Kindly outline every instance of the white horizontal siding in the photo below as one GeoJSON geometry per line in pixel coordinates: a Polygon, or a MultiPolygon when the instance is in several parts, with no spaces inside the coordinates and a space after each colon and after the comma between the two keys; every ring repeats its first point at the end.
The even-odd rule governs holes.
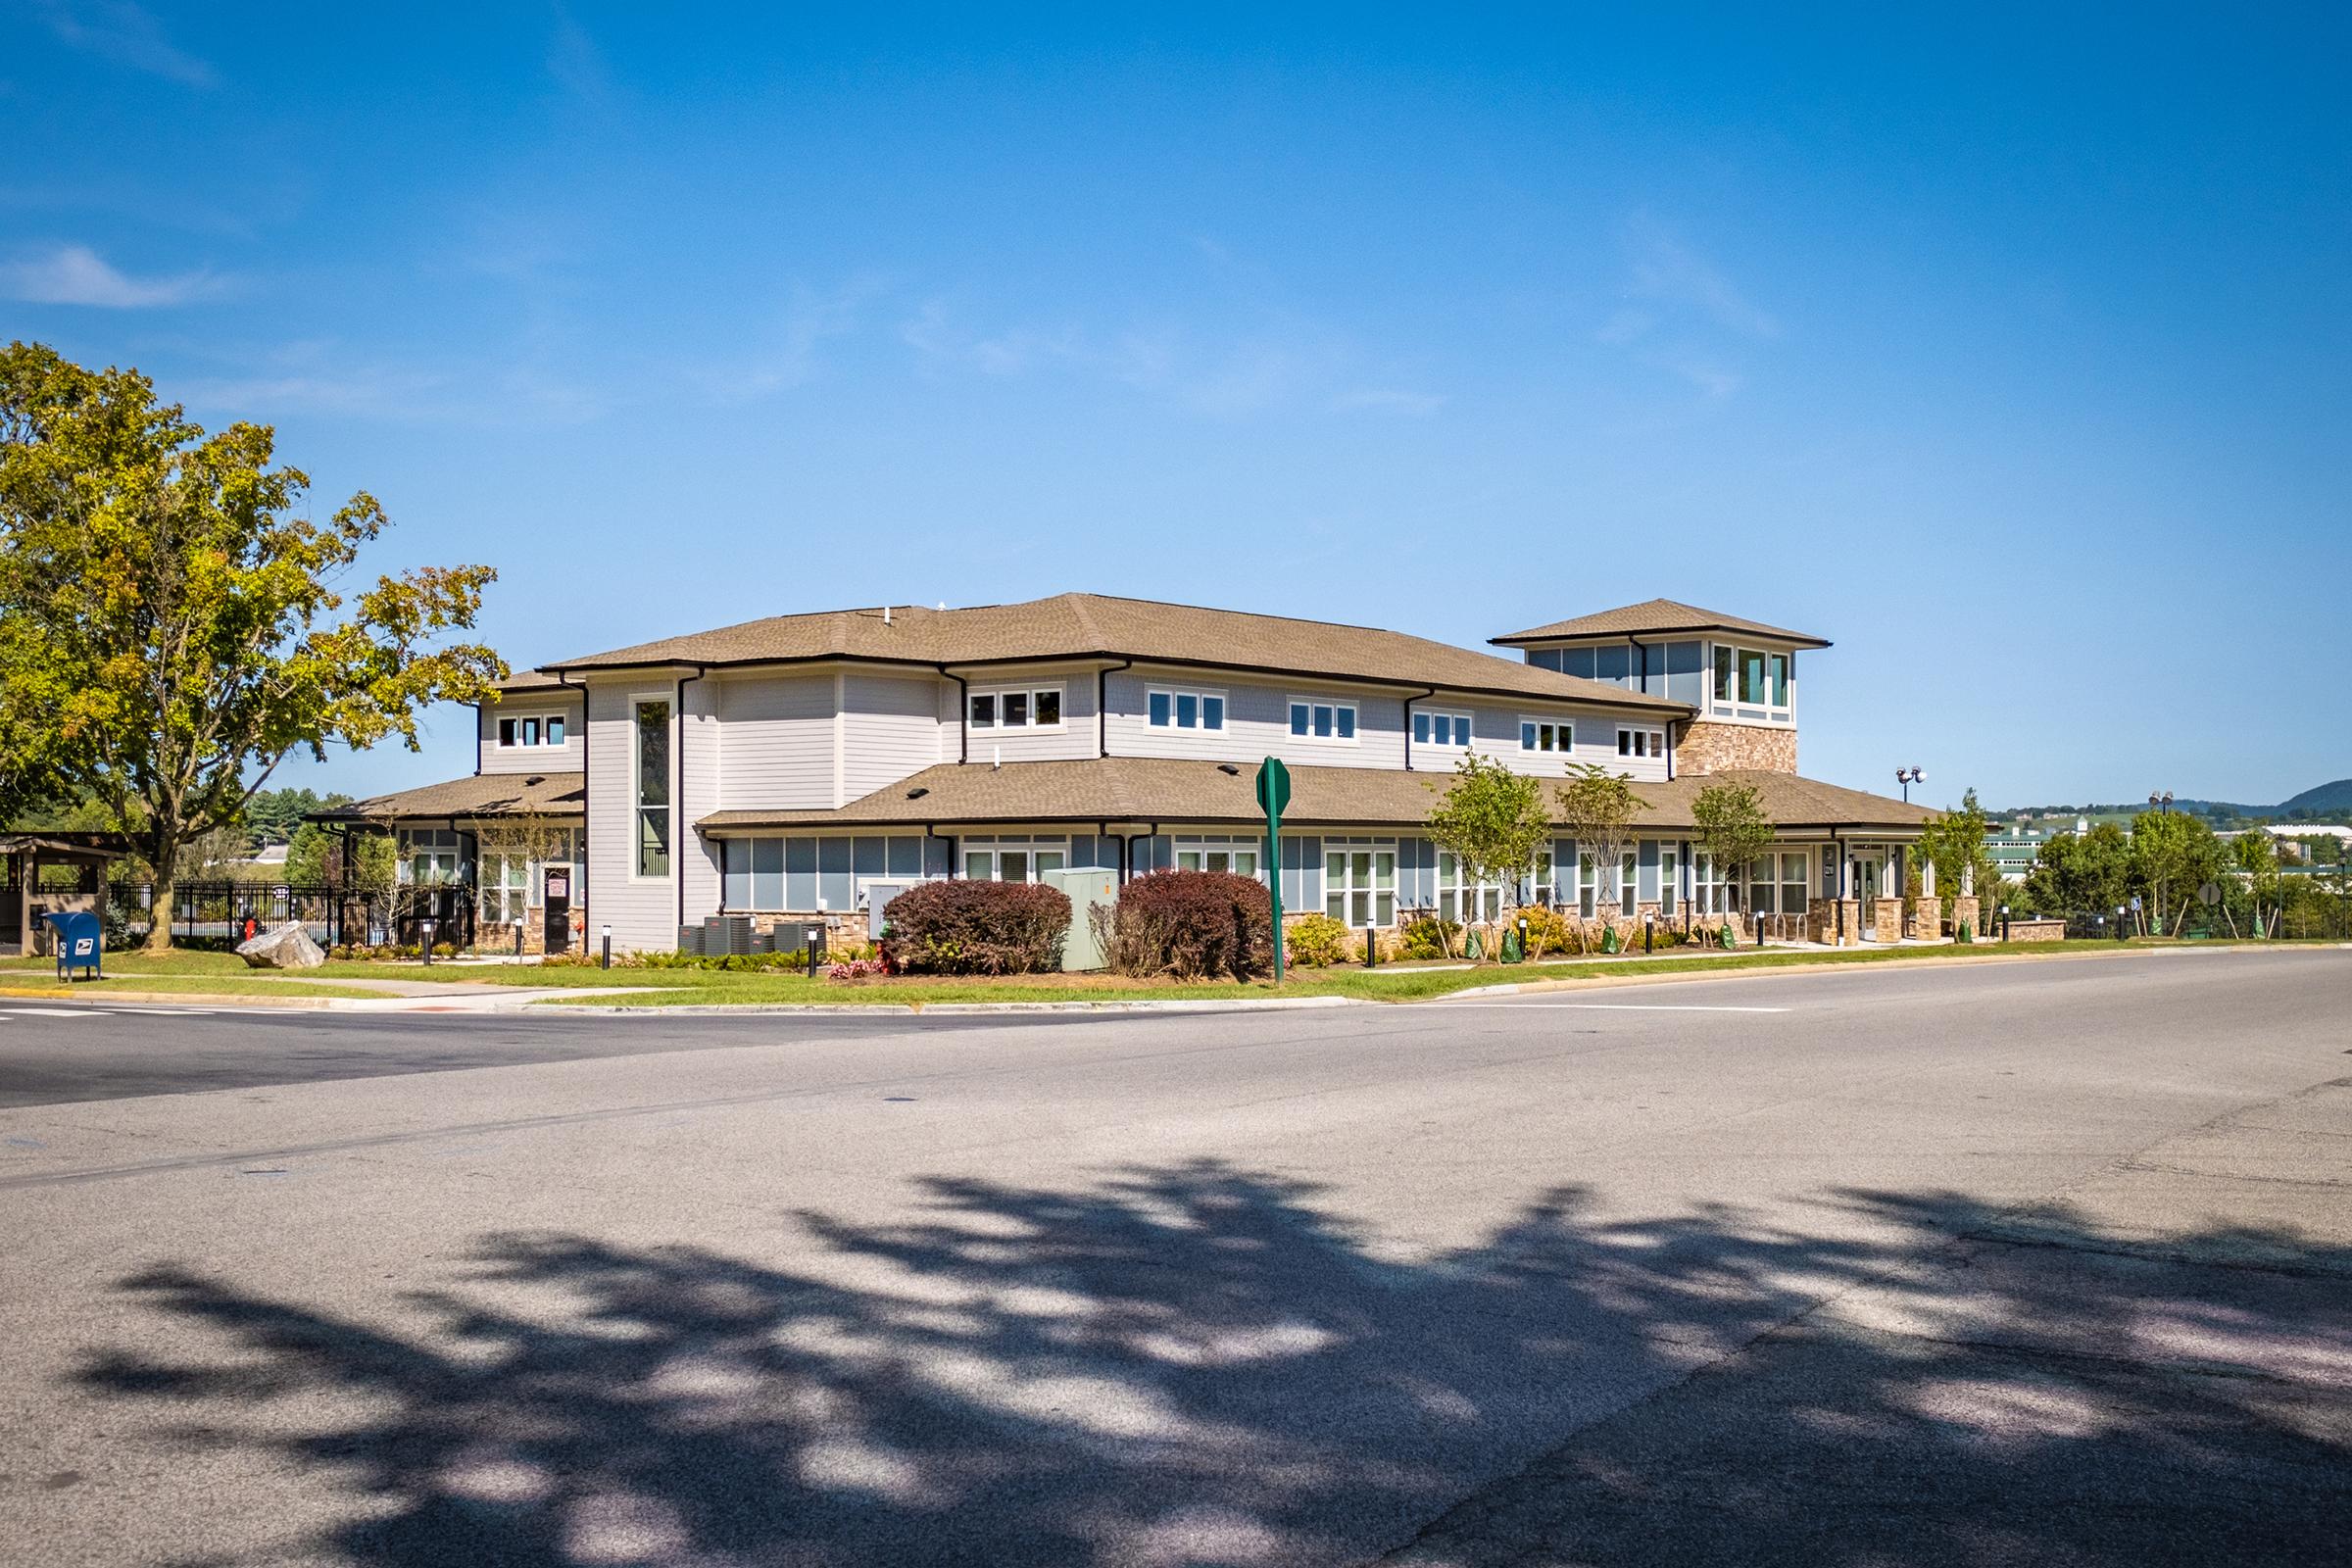
{"type": "MultiPolygon", "coordinates": [[[[1573,764],[1595,764],[1638,780],[1662,781],[1668,777],[1664,756],[1636,758],[1619,756],[1617,734],[1620,726],[1670,733],[1670,723],[1627,719],[1611,714],[1551,710],[1534,706],[1524,708],[1472,705],[1473,749],[1531,776],[1562,777],[1573,764]],[[1531,752],[1521,750],[1521,723],[1528,720],[1571,723],[1575,747],[1570,754],[1531,752]]],[[[1461,750],[1416,747],[1415,767],[1426,770],[1441,765],[1450,768],[1461,750]]],[[[1446,705],[1432,702],[1421,706],[1436,710],[1446,705]]],[[[1465,705],[1454,704],[1450,710],[1463,711],[1465,705]]]]}
{"type": "MultiPolygon", "coordinates": [[[[631,879],[634,856],[634,728],[631,705],[637,694],[673,701],[674,687],[667,680],[629,680],[624,677],[591,686],[588,724],[588,939],[593,948],[602,925],[611,924],[616,950],[667,950],[676,946],[676,891],[673,879],[640,881],[631,879]]],[[[673,746],[672,800],[677,799],[673,746]]],[[[673,825],[673,848],[679,840],[673,825]]],[[[673,853],[673,877],[678,857],[673,853]]]]}
{"type": "Polygon", "coordinates": [[[946,682],[940,710],[948,730],[942,737],[943,760],[956,760],[961,740],[959,703],[967,693],[1060,686],[1062,693],[1062,724],[1053,728],[974,728],[969,731],[968,761],[993,761],[1000,756],[1005,762],[1080,759],[1098,757],[1100,742],[1097,718],[1097,668],[1039,668],[996,675],[970,674],[961,689],[954,681],[946,682]]]}
{"type": "Polygon", "coordinates": [[[1306,681],[1286,685],[1239,681],[1209,672],[1197,673],[1117,671],[1107,677],[1107,744],[1110,755],[1250,761],[1271,755],[1297,764],[1402,769],[1404,765],[1403,700],[1397,695],[1306,681]],[[1154,689],[1222,693],[1226,700],[1226,727],[1222,732],[1152,727],[1149,722],[1148,696],[1154,689]],[[1354,703],[1357,712],[1354,742],[1291,735],[1288,704],[1292,697],[1354,703]]]}
{"type": "Polygon", "coordinates": [[[683,918],[693,922],[718,910],[721,873],[718,846],[703,837],[693,825],[719,806],[722,771],[722,729],[718,710],[721,690],[708,677],[686,683],[678,742],[679,803],[676,861],[683,880],[683,918]]]}
{"type": "Polygon", "coordinates": [[[939,677],[906,678],[849,672],[843,680],[844,724],[843,793],[851,801],[940,761],[942,727],[939,717],[939,677]]]}
{"type": "Polygon", "coordinates": [[[823,808],[836,804],[834,675],[738,676],[719,683],[717,705],[720,732],[719,804],[722,808],[823,808]]]}
{"type": "Polygon", "coordinates": [[[579,698],[535,693],[480,706],[477,732],[477,771],[487,774],[517,774],[573,771],[580,769],[579,698]],[[500,719],[545,718],[562,716],[565,727],[565,743],[562,746],[500,748],[497,743],[500,719]]]}

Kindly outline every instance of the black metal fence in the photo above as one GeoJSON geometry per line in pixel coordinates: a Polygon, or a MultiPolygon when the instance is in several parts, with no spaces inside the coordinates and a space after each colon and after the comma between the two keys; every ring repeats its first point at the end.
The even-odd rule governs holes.
{"type": "MultiPolygon", "coordinates": [[[[175,943],[229,946],[291,921],[299,922],[320,946],[420,945],[429,920],[434,945],[470,946],[475,936],[473,890],[462,884],[364,892],[333,885],[245,882],[182,882],[174,885],[168,920],[175,943]]],[[[143,941],[149,929],[152,883],[115,882],[108,891],[109,915],[126,941],[143,941]]]]}

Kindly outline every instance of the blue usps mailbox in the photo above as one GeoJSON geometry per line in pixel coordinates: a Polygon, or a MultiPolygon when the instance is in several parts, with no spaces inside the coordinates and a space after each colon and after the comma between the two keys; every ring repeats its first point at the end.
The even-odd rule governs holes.
{"type": "Polygon", "coordinates": [[[54,929],[59,979],[70,979],[70,970],[76,967],[88,969],[98,978],[103,979],[102,962],[103,939],[99,917],[94,912],[78,911],[45,914],[44,918],[54,929]]]}

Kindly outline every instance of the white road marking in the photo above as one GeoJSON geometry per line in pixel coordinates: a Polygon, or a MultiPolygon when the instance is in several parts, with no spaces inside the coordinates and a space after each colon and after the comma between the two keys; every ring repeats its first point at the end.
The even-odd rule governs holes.
{"type": "Polygon", "coordinates": [[[1613,1010],[1690,1012],[1781,1013],[1791,1011],[1789,1007],[1687,1004],[1644,1004],[1553,1003],[1531,1000],[1526,1002],[1467,1002],[1439,1004],[1446,1007],[1483,1007],[1524,1010],[1531,1008],[1547,1008],[1559,1010],[1613,1010]]]}
{"type": "Polygon", "coordinates": [[[11,1013],[21,1015],[78,1018],[85,1018],[99,1016],[96,1008],[76,1007],[14,1006],[5,1010],[11,1013]]]}

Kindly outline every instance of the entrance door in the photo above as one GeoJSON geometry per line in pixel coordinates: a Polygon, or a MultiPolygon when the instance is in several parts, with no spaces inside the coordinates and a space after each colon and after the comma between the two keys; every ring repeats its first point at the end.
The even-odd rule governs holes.
{"type": "Polygon", "coordinates": [[[544,873],[545,883],[543,940],[544,951],[551,956],[568,952],[570,938],[570,891],[571,869],[567,866],[549,866],[544,873]]]}
{"type": "Polygon", "coordinates": [[[1886,871],[1886,852],[1882,850],[1856,850],[1853,857],[1854,880],[1854,897],[1860,901],[1861,938],[1866,941],[1874,940],[1876,931],[1875,903],[1883,894],[1886,871]]]}

